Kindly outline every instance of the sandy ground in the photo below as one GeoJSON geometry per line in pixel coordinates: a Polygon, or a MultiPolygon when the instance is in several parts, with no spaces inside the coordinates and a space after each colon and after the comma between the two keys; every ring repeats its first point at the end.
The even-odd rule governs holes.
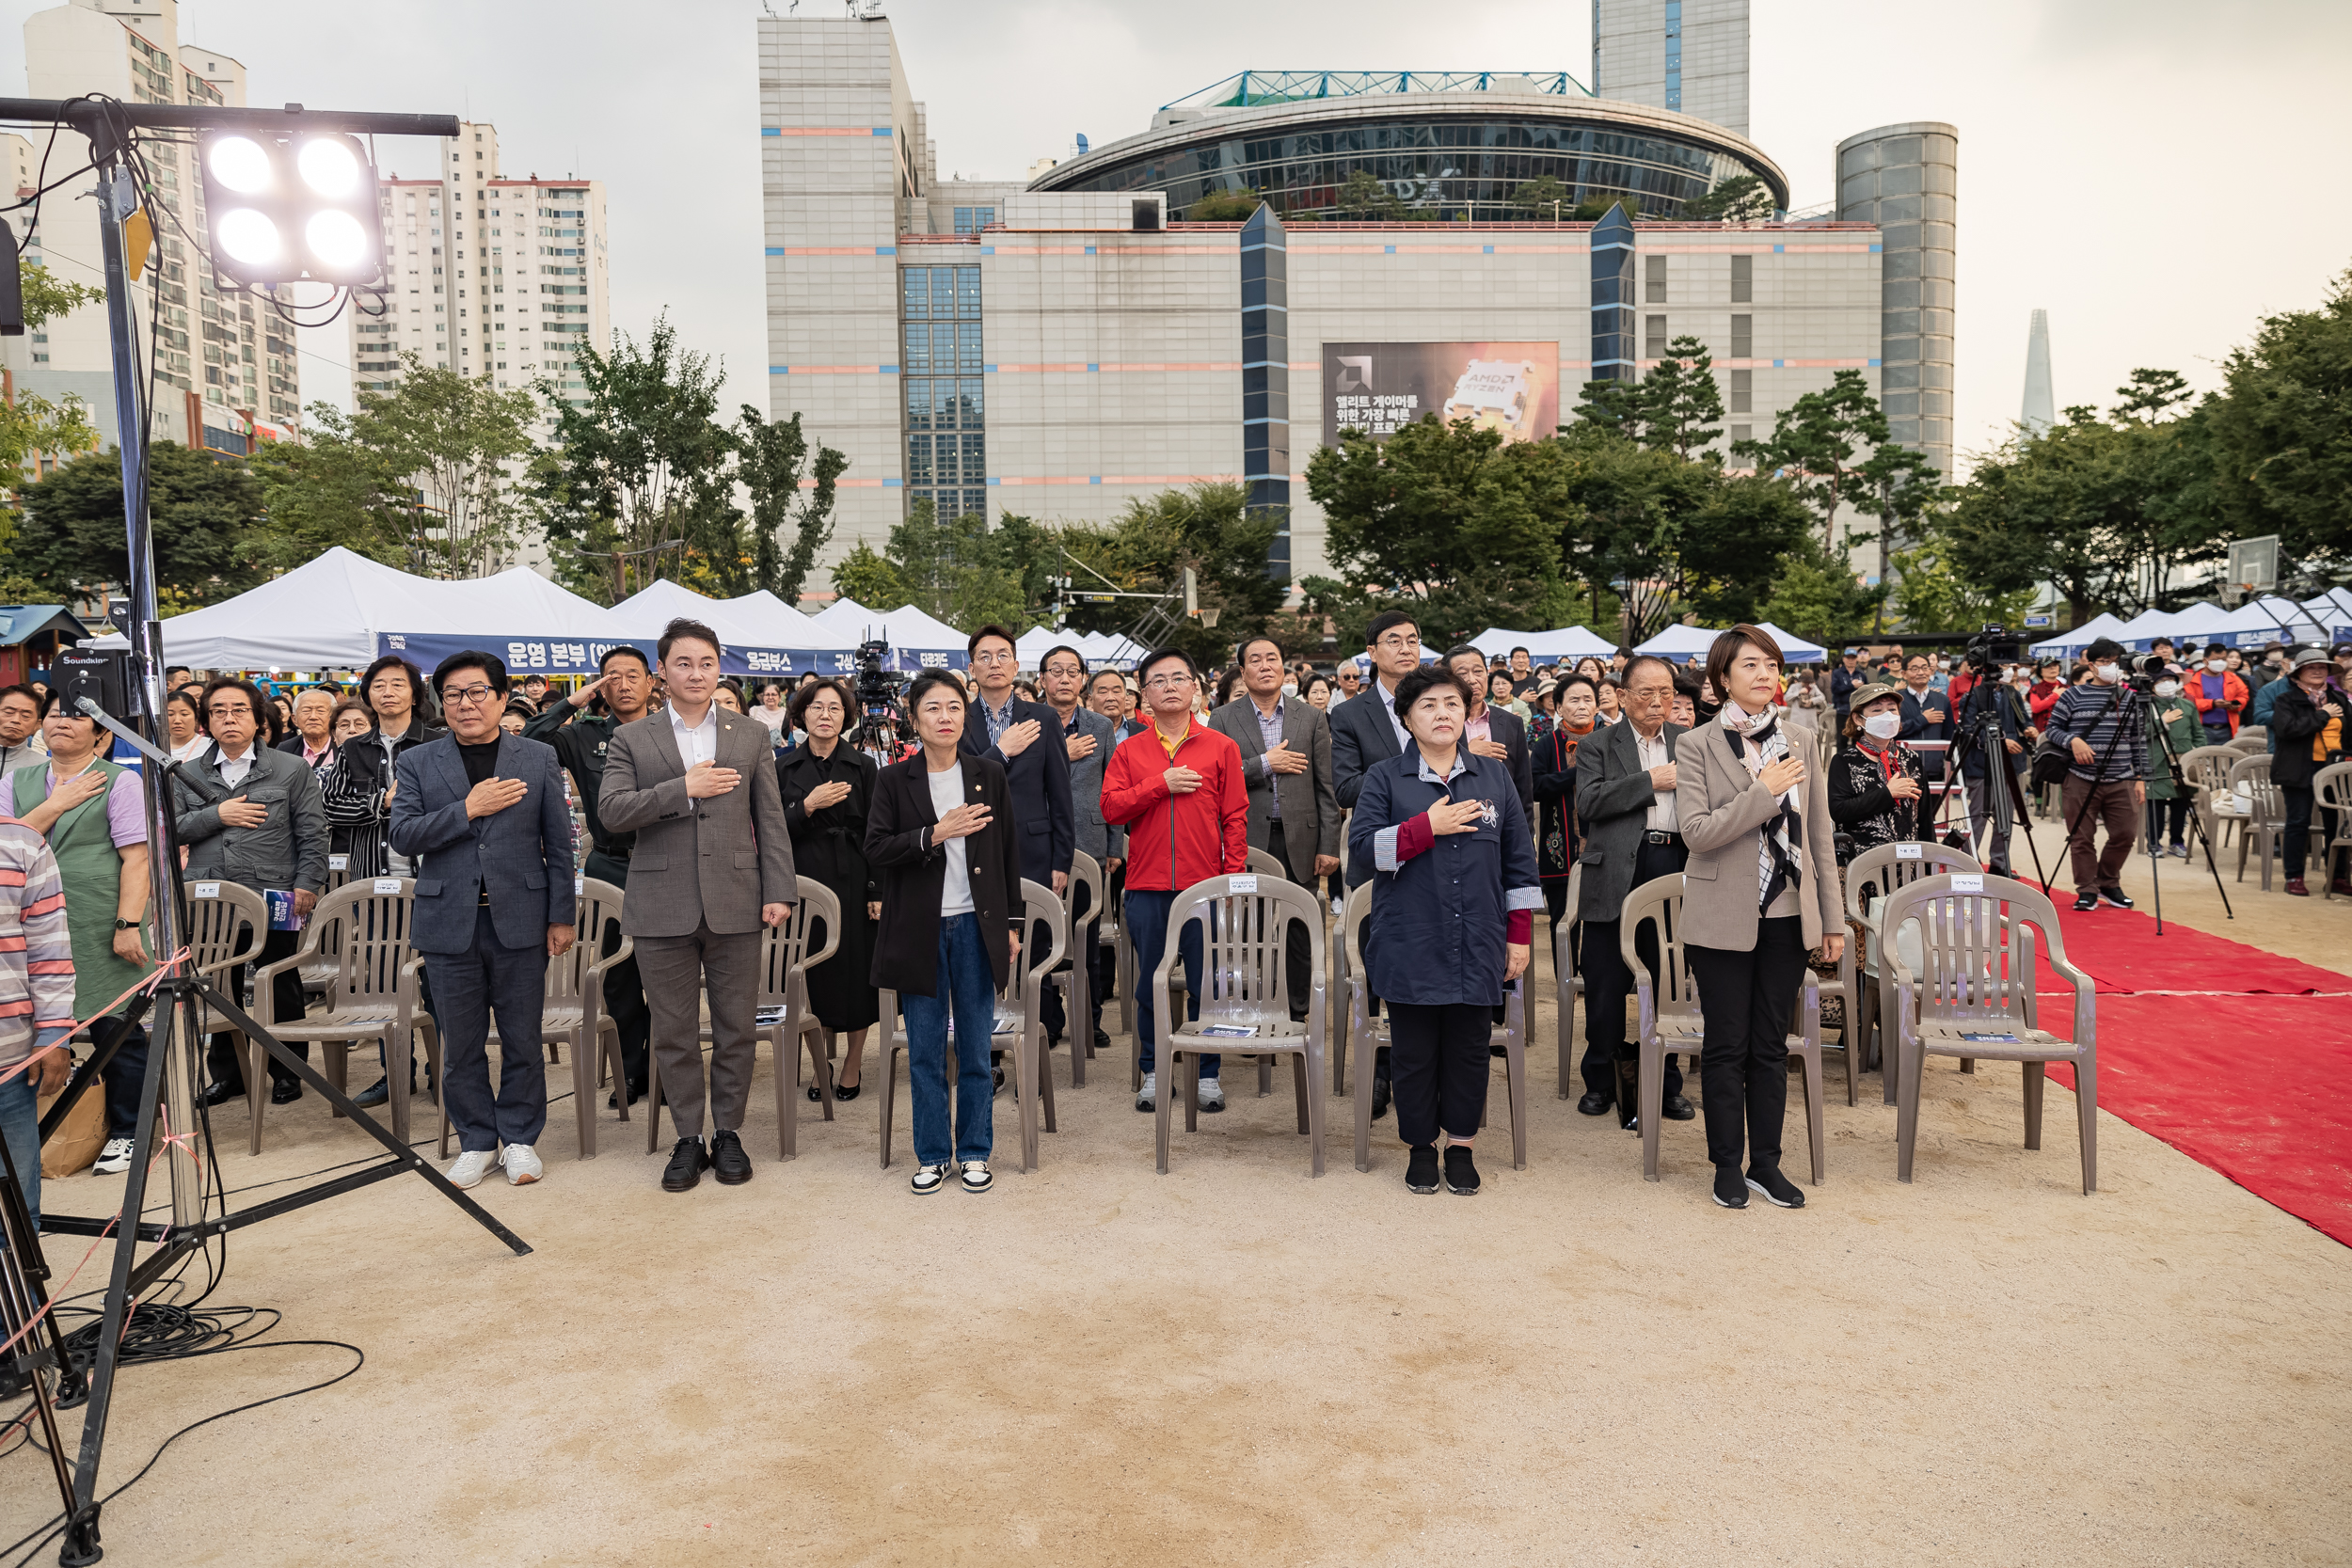
{"type": "MultiPolygon", "coordinates": [[[[1872,1074],[1851,1109],[1832,1053],[1828,1179],[1802,1212],[1713,1208],[1698,1123],[1668,1125],[1661,1183],[1640,1180],[1638,1142],[1555,1098],[1549,1004],[1534,1032],[1531,1164],[1510,1170],[1499,1074],[1481,1196],[1408,1196],[1396,1145],[1378,1140],[1370,1175],[1353,1170],[1346,1101],[1327,1101],[1329,1175],[1312,1181],[1286,1094],[1260,1101],[1238,1069],[1232,1110],[1178,1139],[1170,1176],[1153,1174],[1150,1120],[1130,1109],[1124,1037],[1061,1106],[1036,1175],[1002,1164],[993,1194],[911,1196],[903,1119],[898,1164],[877,1168],[875,1092],[803,1130],[799,1160],[779,1164],[765,1059],[746,1131],[756,1180],[665,1196],[641,1142],[606,1117],[600,1159],[576,1163],[568,1101],[550,1117],[544,1184],[479,1194],[537,1250],[517,1260],[414,1179],[393,1180],[236,1234],[219,1300],[281,1307],[284,1337],[348,1338],[367,1351],[365,1370],[330,1390],[227,1419],[183,1439],[106,1514],[107,1561],[120,1564],[1070,1562],[2333,1563],[2352,1558],[2345,1410],[2352,1407],[2352,1253],[2111,1116],[2100,1122],[2102,1191],[2081,1195],[2072,1097],[2053,1085],[2043,1149],[2024,1150],[2018,1069],[1931,1069],[1916,1183],[1895,1182],[1894,1120],[1872,1074]]],[[[292,1348],[138,1369],[124,1376],[106,1474],[118,1483],[188,1420],[341,1370],[341,1352],[292,1348]]],[[[2352,907],[2231,889],[2240,920],[2168,862],[2168,914],[2343,968],[2352,907]]],[[[225,1171],[248,1200],[367,1150],[310,1101],[273,1115],[265,1154],[246,1157],[241,1107],[217,1117],[225,1171]]],[[[30,1528],[48,1505],[36,1454],[0,1463],[0,1540],[30,1528]]],[[[119,1178],[51,1183],[52,1207],[103,1213],[119,1201],[119,1178]]],[[[999,1099],[1000,1151],[1016,1151],[1009,1098],[999,1099]]]]}

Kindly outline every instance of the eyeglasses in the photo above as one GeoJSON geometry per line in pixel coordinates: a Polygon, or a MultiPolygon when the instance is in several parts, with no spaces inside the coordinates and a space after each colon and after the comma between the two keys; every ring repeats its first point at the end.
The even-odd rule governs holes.
{"type": "Polygon", "coordinates": [[[1421,645],[1421,641],[1417,635],[1406,634],[1382,637],[1375,645],[1387,650],[1401,651],[1407,649],[1418,649],[1421,645]]]}
{"type": "Polygon", "coordinates": [[[976,665],[983,665],[992,666],[1017,662],[1017,654],[1010,650],[977,653],[971,655],[971,662],[976,665]]]}
{"type": "Polygon", "coordinates": [[[1194,684],[1194,677],[1189,673],[1153,675],[1144,683],[1147,689],[1161,690],[1170,690],[1189,687],[1194,684]]]}
{"type": "Polygon", "coordinates": [[[445,689],[443,693],[444,705],[450,706],[476,705],[485,701],[494,694],[492,688],[486,685],[477,685],[464,688],[445,689]]]}
{"type": "Polygon", "coordinates": [[[254,711],[248,705],[238,704],[231,705],[214,705],[207,710],[209,716],[215,720],[243,718],[250,718],[254,711]]]}

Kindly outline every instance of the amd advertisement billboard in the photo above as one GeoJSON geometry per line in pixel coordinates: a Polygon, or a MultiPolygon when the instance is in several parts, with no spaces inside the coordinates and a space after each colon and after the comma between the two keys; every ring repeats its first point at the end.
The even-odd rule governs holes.
{"type": "Polygon", "coordinates": [[[1324,443],[1338,447],[1342,432],[1353,428],[1380,440],[1403,426],[1432,414],[1444,422],[1469,418],[1477,426],[1502,431],[1506,441],[1534,440],[1552,435],[1559,421],[1558,344],[1548,342],[1500,342],[1326,343],[1323,348],[1324,443]]]}

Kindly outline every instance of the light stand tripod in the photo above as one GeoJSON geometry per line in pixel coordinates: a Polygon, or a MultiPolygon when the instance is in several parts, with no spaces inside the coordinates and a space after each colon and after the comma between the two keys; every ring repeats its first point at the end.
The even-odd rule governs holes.
{"type": "MultiPolygon", "coordinates": [[[[59,1562],[85,1565],[101,1559],[98,1479],[122,1341],[134,1297],[211,1237],[406,1172],[415,1172],[520,1256],[530,1248],[211,984],[175,964],[156,984],[156,1033],[149,1055],[69,1504],[59,1562]],[[206,1218],[195,1149],[197,1070],[206,1012],[240,1030],[384,1147],[389,1159],[231,1213],[206,1218]],[[167,1231],[139,1224],[167,1100],[173,1217],[167,1231]],[[143,1241],[161,1243],[143,1262],[136,1256],[143,1241]]],[[[141,104],[86,98],[70,101],[0,99],[0,121],[72,128],[88,138],[95,171],[126,527],[130,701],[143,735],[135,734],[86,700],[79,706],[142,752],[153,931],[158,953],[167,961],[183,950],[183,913],[178,896],[179,845],[170,802],[170,759],[163,752],[164,673],[148,483],[149,420],[125,230],[127,219],[150,209],[134,171],[133,130],[198,131],[235,128],[267,135],[329,132],[453,137],[459,133],[454,116],[340,114],[141,104]]]]}
{"type": "MultiPolygon", "coordinates": [[[[1987,774],[1988,813],[1991,843],[2010,844],[2012,861],[2016,824],[2027,820],[2027,807],[2015,768],[2008,763],[2007,738],[1997,708],[1979,700],[1983,693],[1996,705],[2009,695],[1991,680],[1991,672],[1979,671],[1965,701],[1976,716],[1962,721],[1949,757],[1939,816],[1956,785],[1962,791],[1964,821],[1955,828],[1974,849],[1973,814],[1965,803],[1964,763],[1973,752],[1983,757],[1987,774]],[[1996,774],[2006,781],[1998,785],[1992,782],[1996,774]]],[[[2049,882],[2028,824],[2023,835],[2045,891],[2049,882]]]]}
{"type": "MultiPolygon", "coordinates": [[[[2160,748],[2177,800],[2189,799],[2193,793],[2164,727],[2154,721],[2152,694],[2127,688],[2127,699],[2135,705],[2137,718],[2152,745],[2160,748]]],[[[2191,800],[2187,818],[2191,838],[2201,847],[2228,919],[2235,919],[2202,818],[2191,800]]],[[[2159,863],[2164,857],[2158,845],[2150,858],[2153,911],[2159,935],[2164,934],[2159,863]]],[[[2150,826],[2143,816],[2141,831],[2146,832],[2150,826]]]]}

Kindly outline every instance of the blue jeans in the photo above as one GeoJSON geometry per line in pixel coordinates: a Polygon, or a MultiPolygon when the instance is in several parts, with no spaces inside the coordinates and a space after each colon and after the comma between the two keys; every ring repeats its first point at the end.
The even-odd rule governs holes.
{"type": "Polygon", "coordinates": [[[993,1148],[993,1078],[990,1055],[997,990],[977,914],[966,912],[941,920],[934,996],[899,993],[907,1028],[914,1149],[920,1164],[941,1165],[953,1162],[987,1161],[993,1148]],[[946,1085],[946,1052],[951,1006],[956,1052],[955,1119],[951,1137],[946,1085]]]}
{"type": "Polygon", "coordinates": [[[25,1202],[37,1228],[40,1220],[41,1175],[40,1167],[38,1097],[27,1072],[21,1072],[0,1085],[0,1136],[5,1138],[8,1152],[24,1190],[25,1202]]]}
{"type": "MultiPolygon", "coordinates": [[[[1153,1020],[1155,1016],[1154,975],[1165,955],[1169,913],[1179,894],[1168,891],[1129,889],[1126,895],[1126,917],[1136,954],[1137,970],[1136,1020],[1141,1071],[1154,1072],[1153,1020]]],[[[1197,922],[1187,922],[1178,944],[1189,999],[1188,1017],[1198,1019],[1201,982],[1202,952],[1201,926],[1197,922]]],[[[1200,1077],[1214,1082],[1219,1075],[1220,1056],[1209,1053],[1200,1058],[1200,1077]]]]}

